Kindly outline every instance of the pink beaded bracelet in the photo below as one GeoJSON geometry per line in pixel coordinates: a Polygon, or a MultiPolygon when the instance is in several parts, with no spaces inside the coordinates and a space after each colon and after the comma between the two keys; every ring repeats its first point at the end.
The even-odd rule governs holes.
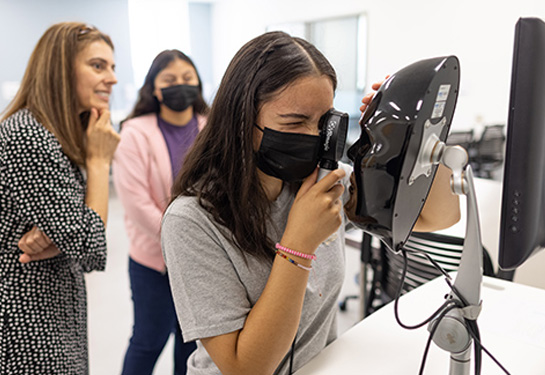
{"type": "Polygon", "coordinates": [[[306,259],[316,260],[317,258],[315,254],[308,254],[299,252],[283,246],[278,243],[276,243],[275,248],[278,250],[280,250],[289,254],[294,255],[301,258],[306,259]]]}

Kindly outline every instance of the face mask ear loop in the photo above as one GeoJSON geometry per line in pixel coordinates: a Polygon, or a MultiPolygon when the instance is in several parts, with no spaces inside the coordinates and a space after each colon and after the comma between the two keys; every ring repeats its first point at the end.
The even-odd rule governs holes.
{"type": "Polygon", "coordinates": [[[258,129],[263,133],[264,133],[264,129],[261,128],[256,124],[253,125],[258,129]]]}

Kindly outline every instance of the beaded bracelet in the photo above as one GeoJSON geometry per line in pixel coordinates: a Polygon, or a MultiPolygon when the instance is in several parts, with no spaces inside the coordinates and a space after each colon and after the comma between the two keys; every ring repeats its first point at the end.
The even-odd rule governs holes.
{"type": "Polygon", "coordinates": [[[277,250],[276,253],[278,255],[285,259],[291,263],[307,271],[311,271],[312,269],[312,267],[307,267],[294,261],[294,260],[290,258],[286,255],[277,250]]]}
{"type": "Polygon", "coordinates": [[[277,250],[276,254],[282,257],[291,263],[305,270],[310,272],[311,270],[313,275],[316,280],[316,284],[319,294],[320,297],[322,297],[322,292],[320,287],[319,287],[314,268],[304,266],[296,262],[290,258],[286,255],[277,250]]]}
{"type": "Polygon", "coordinates": [[[315,254],[308,254],[299,252],[283,246],[278,243],[276,243],[275,248],[278,250],[280,250],[292,255],[294,255],[301,258],[306,259],[316,260],[317,258],[315,254]]]}

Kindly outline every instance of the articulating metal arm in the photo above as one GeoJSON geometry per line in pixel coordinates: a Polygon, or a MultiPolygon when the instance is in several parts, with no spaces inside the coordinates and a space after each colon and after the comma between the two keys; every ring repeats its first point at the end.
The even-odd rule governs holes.
{"type": "Polygon", "coordinates": [[[468,163],[468,156],[466,150],[459,146],[447,146],[442,142],[437,142],[432,153],[431,159],[433,164],[441,163],[452,170],[451,189],[456,194],[466,196],[467,208],[466,234],[460,264],[454,286],[461,297],[451,292],[448,298],[459,300],[466,308],[456,308],[450,311],[439,321],[432,321],[428,329],[430,330],[437,325],[433,340],[439,347],[451,353],[450,375],[469,375],[472,339],[464,319],[476,320],[480,311],[480,292],[483,272],[482,247],[478,211],[471,167],[468,163]]]}

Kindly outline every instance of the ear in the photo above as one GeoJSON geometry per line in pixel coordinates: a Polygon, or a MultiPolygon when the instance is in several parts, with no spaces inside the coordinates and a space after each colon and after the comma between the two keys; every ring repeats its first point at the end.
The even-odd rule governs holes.
{"type": "Polygon", "coordinates": [[[154,81],[153,84],[151,86],[151,95],[157,99],[160,104],[163,100],[162,91],[161,93],[161,88],[157,87],[157,86],[154,81]]]}
{"type": "Polygon", "coordinates": [[[158,101],[160,104],[163,100],[162,94],[160,90],[160,89],[155,88],[152,93],[152,94],[158,101]]]}

